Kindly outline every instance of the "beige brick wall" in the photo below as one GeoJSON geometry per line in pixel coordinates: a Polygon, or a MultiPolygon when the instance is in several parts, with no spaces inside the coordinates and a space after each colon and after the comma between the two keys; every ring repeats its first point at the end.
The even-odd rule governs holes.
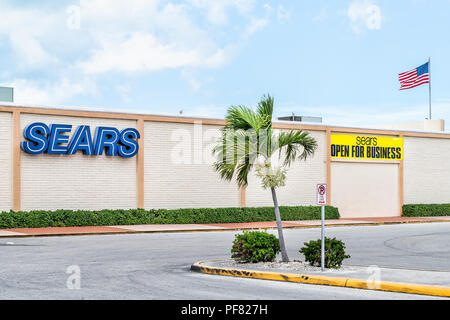
{"type": "Polygon", "coordinates": [[[211,207],[234,207],[239,206],[239,193],[235,182],[222,181],[219,175],[212,168],[211,148],[220,132],[220,127],[207,125],[182,124],[155,122],[145,122],[145,152],[144,205],[145,209],[156,208],[188,208],[211,207]]]}
{"type": "Polygon", "coordinates": [[[0,112],[0,211],[8,211],[12,209],[12,113],[6,112],[0,112]]]}
{"type": "MultiPolygon", "coordinates": [[[[326,183],[326,132],[311,131],[309,134],[317,140],[318,146],[314,156],[304,161],[297,161],[292,164],[287,173],[286,187],[277,188],[277,197],[280,206],[316,205],[316,196],[315,191],[317,183],[326,183]]],[[[271,191],[262,189],[260,179],[254,175],[250,175],[249,182],[246,193],[247,206],[251,207],[266,206],[273,206],[271,191]]]]}
{"type": "Polygon", "coordinates": [[[341,218],[370,217],[392,217],[400,215],[398,194],[399,190],[398,185],[398,163],[343,162],[337,161],[331,163],[331,204],[339,209],[341,218]]]}
{"type": "MultiPolygon", "coordinates": [[[[21,210],[44,209],[48,210],[63,209],[86,209],[95,210],[99,209],[136,208],[137,203],[136,164],[136,157],[130,158],[99,156],[84,156],[81,151],[74,155],[57,155],[49,154],[31,155],[21,151],[21,210]]],[[[73,133],[78,125],[90,125],[93,138],[96,126],[111,126],[120,129],[131,127],[136,128],[136,121],[59,116],[21,114],[21,132],[26,125],[35,122],[42,122],[48,125],[53,124],[71,124],[73,133]]]]}
{"type": "MultiPolygon", "coordinates": [[[[145,121],[144,140],[144,172],[144,208],[175,208],[228,207],[239,206],[239,192],[235,182],[224,182],[212,168],[211,148],[220,133],[220,126],[145,121]]],[[[80,152],[75,155],[30,155],[21,151],[21,210],[45,209],[52,210],[61,208],[94,210],[108,208],[135,208],[137,204],[136,157],[128,158],[101,156],[85,156],[80,152]]],[[[445,160],[450,156],[450,139],[439,139],[404,137],[404,203],[450,203],[450,162],[445,160]]],[[[310,131],[311,135],[317,139],[319,146],[313,158],[293,163],[287,174],[287,186],[277,189],[279,205],[315,205],[316,200],[315,189],[317,183],[326,182],[326,132],[310,131]]],[[[0,112],[0,211],[12,209],[12,113],[0,112]]],[[[72,124],[72,134],[78,125],[90,125],[93,134],[96,126],[112,126],[121,129],[136,126],[136,121],[62,116],[21,114],[21,130],[31,122],[72,124]]],[[[261,189],[259,178],[250,174],[246,195],[246,206],[273,206],[270,190],[261,189]]]]}
{"type": "Polygon", "coordinates": [[[450,139],[444,139],[420,138],[408,137],[404,137],[404,204],[434,203],[450,203],[450,139]]]}

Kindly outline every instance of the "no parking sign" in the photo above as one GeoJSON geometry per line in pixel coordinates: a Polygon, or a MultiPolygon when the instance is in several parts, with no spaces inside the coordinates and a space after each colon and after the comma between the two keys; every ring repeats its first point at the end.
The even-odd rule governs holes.
{"type": "Polygon", "coordinates": [[[327,185],[325,184],[318,184],[316,189],[317,193],[317,204],[321,206],[321,269],[322,273],[324,271],[325,261],[325,210],[325,206],[327,203],[327,185]]]}
{"type": "Polygon", "coordinates": [[[327,185],[325,184],[318,184],[317,187],[317,204],[322,206],[327,204],[327,185]]]}

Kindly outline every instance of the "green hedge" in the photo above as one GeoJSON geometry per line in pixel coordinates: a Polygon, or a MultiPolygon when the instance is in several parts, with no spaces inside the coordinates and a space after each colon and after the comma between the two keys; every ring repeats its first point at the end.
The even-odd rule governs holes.
{"type": "MultiPolygon", "coordinates": [[[[274,207],[261,207],[257,208],[247,207],[242,208],[217,208],[183,209],[167,210],[163,209],[145,210],[141,209],[89,211],[83,210],[67,210],[45,211],[42,210],[10,212],[0,212],[0,229],[15,228],[56,227],[81,226],[131,225],[140,224],[171,224],[214,223],[232,223],[266,221],[275,221],[274,207]]],[[[282,220],[311,220],[320,219],[321,215],[320,207],[314,206],[299,206],[297,207],[280,207],[280,211],[282,220]]],[[[327,206],[325,211],[326,219],[338,219],[339,215],[338,208],[327,206]]]]}
{"type": "Polygon", "coordinates": [[[450,204],[409,204],[403,205],[402,212],[402,216],[411,217],[418,217],[441,216],[450,216],[450,204]]]}

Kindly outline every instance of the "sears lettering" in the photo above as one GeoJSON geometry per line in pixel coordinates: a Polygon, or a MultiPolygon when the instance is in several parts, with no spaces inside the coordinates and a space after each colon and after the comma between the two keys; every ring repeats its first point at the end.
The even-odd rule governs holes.
{"type": "Polygon", "coordinates": [[[68,134],[72,131],[72,125],[58,124],[52,124],[50,127],[43,123],[33,123],[25,127],[23,134],[25,139],[21,144],[21,149],[30,154],[39,154],[43,153],[54,154],[63,154],[72,155],[80,151],[85,155],[102,155],[103,153],[109,156],[119,156],[127,158],[135,156],[139,148],[137,141],[140,137],[139,132],[133,128],[129,128],[121,130],[111,127],[97,127],[94,135],[94,139],[92,139],[90,127],[86,125],[78,126],[70,139],[68,134]]]}
{"type": "Polygon", "coordinates": [[[373,146],[377,146],[377,137],[358,136],[357,136],[356,139],[356,145],[361,146],[359,145],[373,146]]]}

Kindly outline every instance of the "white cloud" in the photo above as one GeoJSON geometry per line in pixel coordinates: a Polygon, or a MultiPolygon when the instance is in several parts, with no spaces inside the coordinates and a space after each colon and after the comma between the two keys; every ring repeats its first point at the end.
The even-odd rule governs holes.
{"type": "Polygon", "coordinates": [[[163,69],[180,67],[199,64],[202,58],[195,48],[184,50],[175,43],[165,45],[160,43],[152,34],[132,33],[128,39],[122,41],[114,39],[102,39],[102,48],[93,52],[93,54],[89,60],[80,64],[84,71],[88,73],[99,73],[113,70],[126,72],[145,71],[155,71],[163,69]]]}
{"type": "Polygon", "coordinates": [[[347,10],[347,16],[350,21],[352,29],[355,33],[360,34],[364,29],[373,30],[377,30],[381,29],[382,16],[380,7],[372,0],[354,0],[350,5],[347,10]]]}
{"type": "Polygon", "coordinates": [[[317,14],[313,16],[312,21],[317,22],[322,22],[326,20],[329,16],[329,8],[326,6],[325,6],[321,8],[321,9],[317,14]]]}
{"type": "Polygon", "coordinates": [[[210,23],[217,24],[226,24],[228,21],[228,9],[233,8],[237,9],[241,14],[245,14],[249,12],[254,6],[255,0],[189,0],[195,7],[200,8],[207,10],[207,16],[210,23]]]}
{"type": "Polygon", "coordinates": [[[200,80],[193,75],[195,74],[191,71],[193,70],[183,69],[181,73],[182,78],[186,80],[191,86],[194,90],[194,91],[198,91],[205,85],[215,80],[213,77],[210,77],[205,80],[200,80]]]}
{"type": "MultiPolygon", "coordinates": [[[[17,93],[26,91],[27,95],[18,96],[23,102],[48,103],[54,104],[66,101],[65,99],[87,92],[82,79],[87,78],[95,84],[96,76],[107,72],[138,73],[153,72],[168,69],[177,69],[181,72],[187,68],[217,68],[223,66],[236,56],[252,35],[268,25],[269,20],[258,17],[254,10],[256,0],[190,0],[169,2],[156,0],[137,0],[121,1],[99,0],[79,0],[79,2],[66,7],[27,6],[19,7],[11,1],[0,3],[0,37],[7,40],[13,57],[11,72],[22,71],[15,82],[17,93]],[[30,73],[37,70],[42,73],[41,79],[30,80],[35,76],[30,73]],[[233,26],[229,25],[233,14],[233,26]],[[67,94],[62,93],[62,89],[67,90],[67,94]]],[[[181,75],[196,91],[210,80],[191,78],[185,74],[181,75]]]]}
{"type": "Polygon", "coordinates": [[[14,102],[18,104],[35,105],[55,105],[63,103],[74,96],[83,95],[91,95],[96,93],[96,87],[95,82],[88,78],[85,78],[79,81],[74,81],[64,77],[59,82],[43,82],[35,80],[17,79],[4,85],[14,87],[14,102]]]}
{"type": "Polygon", "coordinates": [[[56,63],[57,59],[53,57],[44,49],[39,41],[34,36],[19,29],[19,30],[10,32],[9,37],[10,42],[13,50],[15,54],[15,59],[20,61],[19,67],[23,70],[28,69],[47,66],[52,63],[56,63]]]}
{"type": "Polygon", "coordinates": [[[125,85],[118,85],[114,88],[116,88],[116,93],[117,91],[121,98],[121,99],[124,103],[129,104],[132,100],[130,96],[131,87],[127,84],[123,84],[125,85]]]}
{"type": "Polygon", "coordinates": [[[98,44],[89,58],[78,62],[78,66],[85,72],[92,74],[111,71],[132,72],[149,72],[167,69],[191,67],[201,67],[214,68],[223,66],[238,53],[241,43],[268,24],[268,20],[254,17],[250,12],[253,8],[254,0],[219,0],[215,1],[199,0],[190,0],[184,4],[168,4],[160,7],[158,1],[151,1],[133,0],[132,4],[115,4],[104,10],[105,0],[81,1],[82,28],[86,27],[98,44]],[[228,23],[227,8],[235,8],[244,22],[243,31],[236,30],[232,32],[227,27],[227,38],[232,38],[221,44],[215,35],[215,30],[223,31],[220,25],[228,23]],[[190,14],[193,9],[206,10],[207,18],[214,26],[206,32],[190,14]],[[130,11],[129,6],[140,9],[130,11]],[[107,30],[102,26],[107,26],[107,30]]]}
{"type": "Polygon", "coordinates": [[[277,9],[277,18],[279,21],[284,20],[289,20],[291,16],[291,11],[285,9],[283,5],[279,5],[277,9]]]}
{"type": "Polygon", "coordinates": [[[262,6],[268,11],[266,12],[270,12],[274,9],[267,3],[266,3],[262,6]]]}
{"type": "Polygon", "coordinates": [[[54,14],[48,13],[44,14],[37,9],[18,9],[10,7],[5,2],[0,5],[0,37],[5,37],[9,40],[11,49],[14,55],[14,62],[23,70],[32,70],[38,68],[47,67],[49,64],[58,62],[58,59],[43,46],[42,40],[46,34],[59,32],[53,28],[57,22],[64,20],[54,14]]]}
{"type": "Polygon", "coordinates": [[[256,19],[252,18],[250,23],[245,30],[244,35],[247,39],[249,37],[261,29],[262,29],[268,25],[269,24],[269,20],[267,19],[256,19]]]}

